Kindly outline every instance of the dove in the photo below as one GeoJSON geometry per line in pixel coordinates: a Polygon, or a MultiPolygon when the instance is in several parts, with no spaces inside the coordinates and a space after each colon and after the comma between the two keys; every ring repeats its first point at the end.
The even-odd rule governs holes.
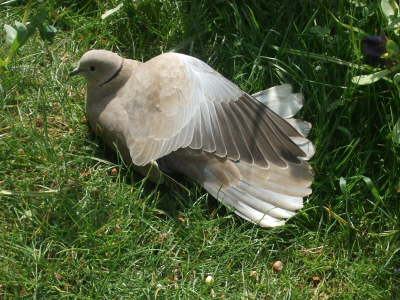
{"type": "Polygon", "coordinates": [[[305,121],[290,118],[303,106],[303,96],[299,93],[293,93],[291,84],[284,84],[250,95],[200,60],[187,55],[175,53],[164,53],[143,63],[125,58],[107,50],[90,50],[83,55],[77,68],[70,72],[70,76],[79,75],[84,77],[87,84],[85,102],[86,114],[94,131],[116,152],[120,154],[125,162],[132,165],[135,170],[157,183],[162,183],[178,188],[183,187],[170,176],[174,173],[180,173],[191,178],[200,185],[211,195],[231,208],[240,216],[263,227],[281,226],[303,206],[303,198],[310,194],[314,173],[308,161],[315,153],[313,145],[306,137],[312,125],[305,121]]]}

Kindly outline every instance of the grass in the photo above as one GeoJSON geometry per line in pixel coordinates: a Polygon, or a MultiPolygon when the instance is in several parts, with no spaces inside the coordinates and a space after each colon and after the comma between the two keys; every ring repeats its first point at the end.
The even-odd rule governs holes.
{"type": "MultiPolygon", "coordinates": [[[[30,40],[0,80],[4,90],[0,108],[0,190],[12,191],[13,195],[0,194],[0,299],[209,299],[213,298],[240,299],[400,299],[400,280],[399,197],[397,193],[400,161],[399,146],[389,137],[400,114],[399,90],[393,85],[383,80],[368,86],[355,86],[350,78],[363,73],[357,68],[368,61],[363,52],[360,34],[343,26],[333,18],[372,34],[386,23],[378,7],[369,14],[364,8],[344,1],[332,1],[324,5],[317,1],[231,1],[143,1],[137,5],[130,1],[117,13],[102,21],[101,14],[118,5],[116,1],[51,1],[36,2],[32,8],[34,14],[49,10],[48,21],[58,29],[54,45],[45,45],[37,38],[30,40]],[[271,229],[260,228],[241,219],[186,178],[180,179],[193,193],[189,198],[149,183],[139,177],[90,132],[84,113],[84,80],[68,77],[68,72],[76,66],[81,55],[91,48],[112,50],[126,57],[145,61],[163,52],[177,51],[199,57],[249,93],[287,82],[303,92],[307,101],[299,116],[313,123],[311,137],[318,153],[311,161],[316,174],[312,195],[306,200],[304,209],[283,227],[271,229]],[[349,62],[350,67],[313,58],[309,52],[349,62]],[[282,260],[284,270],[275,273],[273,263],[282,260]],[[206,276],[213,276],[213,283],[205,283],[206,276]]],[[[22,19],[25,5],[16,2],[0,7],[1,26],[22,19]]],[[[0,55],[5,58],[7,47],[2,37],[0,55]]]]}

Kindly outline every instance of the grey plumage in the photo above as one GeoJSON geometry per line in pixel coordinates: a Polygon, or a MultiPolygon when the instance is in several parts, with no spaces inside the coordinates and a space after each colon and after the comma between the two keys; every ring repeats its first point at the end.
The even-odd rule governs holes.
{"type": "Polygon", "coordinates": [[[281,225],[303,205],[303,197],[311,193],[310,187],[313,177],[313,170],[306,160],[312,157],[314,150],[312,144],[306,137],[311,128],[309,123],[295,119],[283,120],[293,115],[302,107],[302,94],[292,94],[289,84],[272,88],[250,96],[200,60],[182,54],[170,53],[160,55],[144,63],[122,58],[111,52],[100,50],[92,50],[83,55],[78,67],[70,75],[82,74],[87,81],[86,110],[92,127],[114,150],[118,149],[125,161],[133,164],[135,169],[145,176],[151,167],[150,180],[179,186],[166,173],[178,172],[190,177],[200,184],[212,195],[233,208],[239,215],[260,225],[269,227],[281,225]]]}

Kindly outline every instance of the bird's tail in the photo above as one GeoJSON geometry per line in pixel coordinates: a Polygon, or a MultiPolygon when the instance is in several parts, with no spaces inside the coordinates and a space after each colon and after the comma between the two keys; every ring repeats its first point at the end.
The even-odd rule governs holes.
{"type": "Polygon", "coordinates": [[[224,164],[225,175],[230,179],[229,185],[219,179],[222,177],[214,172],[217,162],[211,163],[204,169],[206,178],[204,182],[203,186],[210,194],[232,207],[239,216],[265,227],[271,227],[283,225],[287,219],[293,216],[295,212],[303,207],[303,198],[311,193],[310,185],[312,184],[313,172],[309,164],[304,161],[301,165],[290,164],[289,167],[284,169],[271,165],[269,169],[265,169],[252,165],[241,162],[228,162],[224,161],[217,164],[224,164]]]}

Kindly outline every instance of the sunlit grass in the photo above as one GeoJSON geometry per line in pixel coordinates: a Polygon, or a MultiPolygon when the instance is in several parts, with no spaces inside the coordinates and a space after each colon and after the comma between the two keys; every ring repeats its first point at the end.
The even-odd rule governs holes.
{"type": "MultiPolygon", "coordinates": [[[[372,35],[384,24],[379,9],[368,17],[362,7],[339,2],[326,7],[313,2],[273,1],[267,4],[261,1],[232,2],[222,1],[144,1],[137,5],[127,1],[123,9],[102,22],[101,16],[106,10],[116,7],[119,2],[83,1],[52,1],[35,3],[32,13],[50,10],[48,21],[58,29],[54,45],[45,45],[38,39],[31,40],[15,59],[8,72],[0,78],[5,97],[1,99],[0,116],[0,299],[207,299],[224,297],[231,299],[397,299],[400,295],[399,223],[400,205],[396,189],[399,179],[399,146],[389,137],[400,112],[398,88],[383,81],[367,86],[355,86],[350,79],[363,71],[352,66],[366,63],[361,44],[361,35],[343,26],[333,19],[332,14],[342,23],[357,27],[372,35]],[[241,219],[186,178],[179,179],[193,193],[190,198],[146,182],[128,167],[90,132],[84,110],[84,80],[67,77],[84,52],[91,48],[112,50],[126,57],[145,61],[163,52],[176,51],[197,56],[250,93],[283,83],[290,83],[305,95],[305,106],[298,116],[314,124],[311,137],[318,152],[311,162],[316,174],[312,195],[306,200],[304,209],[281,228],[263,229],[241,219]],[[307,54],[312,53],[349,62],[344,66],[307,54]],[[273,265],[278,259],[284,264],[281,272],[273,271],[273,265]],[[204,280],[211,275],[215,281],[208,285],[204,280]]],[[[23,16],[24,7],[20,2],[0,7],[1,27],[23,16]]],[[[2,38],[1,49],[7,48],[2,38]]]]}

